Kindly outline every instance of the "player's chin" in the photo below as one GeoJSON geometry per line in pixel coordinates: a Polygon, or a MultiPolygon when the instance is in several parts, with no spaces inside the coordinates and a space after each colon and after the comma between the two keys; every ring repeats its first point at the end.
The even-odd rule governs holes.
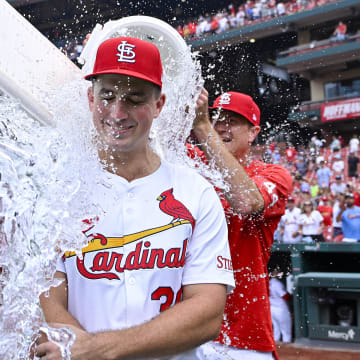
{"type": "Polygon", "coordinates": [[[130,138],[114,139],[108,143],[109,147],[110,147],[115,151],[124,153],[138,151],[138,148],[141,148],[141,143],[137,138],[129,137],[130,138]]]}
{"type": "Polygon", "coordinates": [[[108,146],[115,151],[120,152],[130,152],[132,149],[132,144],[125,141],[112,141],[108,143],[108,146]]]}

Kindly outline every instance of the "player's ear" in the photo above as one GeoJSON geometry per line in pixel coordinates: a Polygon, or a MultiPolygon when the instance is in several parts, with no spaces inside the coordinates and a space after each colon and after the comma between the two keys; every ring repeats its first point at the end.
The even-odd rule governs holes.
{"type": "Polygon", "coordinates": [[[251,144],[255,139],[259,133],[261,129],[260,126],[251,126],[249,130],[249,143],[251,144]]]}
{"type": "Polygon", "coordinates": [[[159,116],[162,109],[165,103],[166,98],[165,94],[160,94],[160,95],[157,101],[156,102],[156,111],[154,117],[155,118],[157,118],[159,116]]]}
{"type": "Polygon", "coordinates": [[[89,108],[91,112],[93,111],[94,103],[94,93],[93,88],[91,85],[88,89],[87,94],[88,98],[89,108]]]}

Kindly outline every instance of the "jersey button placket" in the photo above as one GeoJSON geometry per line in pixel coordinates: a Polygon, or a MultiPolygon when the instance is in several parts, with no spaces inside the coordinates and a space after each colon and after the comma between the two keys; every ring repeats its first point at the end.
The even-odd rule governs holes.
{"type": "MultiPolygon", "coordinates": [[[[132,326],[132,320],[131,299],[134,295],[134,285],[136,284],[136,280],[131,270],[124,270],[124,281],[126,301],[127,304],[126,309],[126,320],[127,326],[132,326]]],[[[127,224],[130,224],[135,221],[134,216],[137,214],[134,214],[134,205],[135,193],[133,189],[129,188],[126,193],[124,199],[123,208],[124,234],[125,236],[131,232],[128,227],[127,229],[127,224]]],[[[130,243],[127,247],[126,243],[123,248],[124,254],[124,259],[126,259],[130,252],[133,250],[130,243]]]]}
{"type": "Polygon", "coordinates": [[[134,209],[132,208],[132,204],[135,197],[134,191],[131,189],[130,189],[127,191],[125,204],[126,204],[125,208],[126,214],[131,215],[134,213],[134,209]]]}

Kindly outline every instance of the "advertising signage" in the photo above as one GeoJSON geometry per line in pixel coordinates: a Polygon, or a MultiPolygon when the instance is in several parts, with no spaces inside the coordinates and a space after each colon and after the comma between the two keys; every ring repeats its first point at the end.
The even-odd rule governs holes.
{"type": "Polygon", "coordinates": [[[324,122],[342,120],[360,117],[360,98],[352,98],[352,99],[333,102],[322,104],[321,109],[321,121],[324,122]]]}

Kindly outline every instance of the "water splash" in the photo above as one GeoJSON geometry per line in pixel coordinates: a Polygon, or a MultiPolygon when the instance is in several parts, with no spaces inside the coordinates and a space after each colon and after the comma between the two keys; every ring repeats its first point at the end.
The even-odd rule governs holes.
{"type": "MultiPolygon", "coordinates": [[[[65,359],[70,359],[70,348],[74,338],[71,332],[63,329],[52,329],[46,324],[39,302],[39,295],[58,285],[53,279],[57,262],[64,250],[73,250],[80,254],[87,241],[82,233],[84,229],[82,220],[92,218],[102,211],[99,196],[105,194],[113,202],[117,201],[108,182],[108,173],[102,169],[97,155],[95,131],[88,108],[86,92],[89,83],[80,79],[44,96],[53,112],[55,128],[43,126],[29,117],[15,100],[5,96],[0,96],[0,220],[0,265],[3,269],[0,280],[1,289],[0,324],[0,359],[28,359],[30,349],[37,337],[39,329],[48,334],[60,347],[65,359]]],[[[195,168],[219,186],[223,185],[222,176],[218,171],[207,167],[197,157],[193,160],[188,157],[184,143],[190,132],[195,114],[195,104],[203,84],[199,64],[189,50],[181,60],[181,66],[185,69],[180,78],[171,78],[169,68],[164,67],[164,91],[167,97],[167,102],[160,116],[154,123],[151,134],[151,144],[163,159],[195,168]]]]}
{"type": "MultiPolygon", "coordinates": [[[[1,293],[2,305],[0,309],[0,327],[2,336],[0,340],[0,359],[28,359],[30,346],[35,340],[40,327],[50,330],[45,322],[39,304],[39,295],[50,288],[58,259],[64,249],[72,249],[78,251],[86,244],[86,238],[82,234],[82,220],[98,212],[99,206],[92,196],[94,186],[101,187],[103,173],[99,164],[93,141],[93,132],[84,94],[87,86],[82,80],[68,85],[59,91],[47,95],[49,103],[51,103],[57,128],[44,127],[29,117],[15,100],[5,96],[0,97],[0,171],[1,175],[0,190],[2,223],[0,233],[1,244],[0,265],[3,269],[1,280],[2,289],[1,293]],[[76,101],[72,101],[74,94],[78,95],[76,101]]],[[[72,340],[64,334],[64,330],[56,330],[60,339],[68,340],[64,342],[62,351],[66,354],[72,340]]]]}

